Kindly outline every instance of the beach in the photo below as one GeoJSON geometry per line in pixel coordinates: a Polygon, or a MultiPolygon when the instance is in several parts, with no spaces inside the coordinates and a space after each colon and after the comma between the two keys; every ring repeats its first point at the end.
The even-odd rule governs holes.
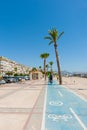
{"type": "Polygon", "coordinates": [[[62,78],[63,82],[63,86],[67,87],[68,88],[75,93],[84,98],[87,99],[87,78],[75,77],[64,77],[62,78]]]}

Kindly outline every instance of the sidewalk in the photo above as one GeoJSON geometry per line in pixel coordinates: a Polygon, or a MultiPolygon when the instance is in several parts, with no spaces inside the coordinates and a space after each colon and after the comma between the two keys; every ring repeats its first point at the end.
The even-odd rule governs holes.
{"type": "Polygon", "coordinates": [[[24,83],[10,84],[3,85],[2,88],[0,85],[0,130],[41,130],[42,120],[43,112],[44,100],[45,92],[45,88],[46,86],[44,81],[28,81],[24,83]]]}

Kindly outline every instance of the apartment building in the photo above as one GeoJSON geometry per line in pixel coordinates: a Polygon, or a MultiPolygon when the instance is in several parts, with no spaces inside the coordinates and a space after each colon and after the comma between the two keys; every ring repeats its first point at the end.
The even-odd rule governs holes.
{"type": "Polygon", "coordinates": [[[28,71],[32,69],[31,68],[27,66],[17,63],[16,62],[6,58],[7,57],[0,56],[0,74],[4,75],[4,74],[8,72],[19,73],[20,75],[20,73],[24,74],[28,74],[30,72],[28,71]]]}

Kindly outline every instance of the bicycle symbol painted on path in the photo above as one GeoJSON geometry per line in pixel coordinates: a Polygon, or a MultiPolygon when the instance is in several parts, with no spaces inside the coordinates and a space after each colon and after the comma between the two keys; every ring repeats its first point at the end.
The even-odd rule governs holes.
{"type": "Polygon", "coordinates": [[[69,121],[67,120],[72,119],[72,115],[67,114],[61,115],[53,114],[49,114],[48,117],[49,118],[53,120],[54,121],[60,121],[58,120],[69,121]]]}
{"type": "Polygon", "coordinates": [[[59,101],[51,101],[50,100],[49,105],[54,106],[62,106],[63,104],[63,102],[59,101]]]}

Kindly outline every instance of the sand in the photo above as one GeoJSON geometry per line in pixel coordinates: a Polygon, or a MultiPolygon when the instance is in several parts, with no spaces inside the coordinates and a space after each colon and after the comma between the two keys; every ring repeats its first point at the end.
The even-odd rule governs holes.
{"type": "Polygon", "coordinates": [[[87,78],[73,77],[64,77],[62,78],[63,80],[63,85],[65,86],[77,94],[86,99],[87,99],[87,78]]]}

